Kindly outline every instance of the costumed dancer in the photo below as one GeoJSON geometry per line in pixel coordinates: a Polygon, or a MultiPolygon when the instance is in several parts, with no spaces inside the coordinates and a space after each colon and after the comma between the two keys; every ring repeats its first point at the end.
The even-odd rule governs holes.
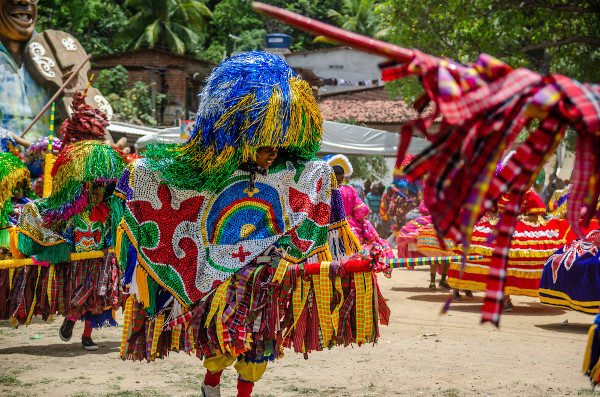
{"type": "Polygon", "coordinates": [[[28,170],[19,158],[12,153],[4,152],[0,154],[0,260],[9,257],[11,236],[24,206],[31,201],[32,193],[29,187],[30,174],[28,170]]]}
{"type": "MultiPolygon", "coordinates": [[[[598,246],[600,242],[600,227],[598,219],[594,216],[587,227],[580,226],[583,232],[588,234],[584,239],[577,239],[573,230],[569,227],[566,238],[567,243],[548,258],[544,266],[540,282],[539,293],[541,303],[568,308],[588,314],[597,314],[600,306],[600,260],[598,246]]],[[[563,189],[555,191],[549,202],[550,217],[561,220],[565,222],[570,189],[570,185],[563,189]]]]}
{"type": "Polygon", "coordinates": [[[126,304],[121,358],[152,361],[167,355],[170,350],[195,351],[207,370],[202,389],[204,396],[219,396],[221,371],[234,363],[238,374],[238,396],[249,396],[255,383],[264,373],[268,361],[281,357],[285,347],[304,353],[352,343],[374,342],[378,336],[378,322],[386,323],[389,310],[381,296],[373,273],[346,272],[348,262],[338,262],[362,250],[344,216],[342,199],[329,165],[314,156],[319,150],[323,122],[310,88],[279,56],[261,52],[249,52],[232,57],[213,70],[202,93],[195,129],[187,144],[151,144],[144,158],[129,165],[118,184],[115,194],[124,200],[116,209],[122,219],[116,232],[116,250],[125,272],[123,281],[132,293],[126,304]],[[305,271],[312,266],[318,274],[304,277],[305,271]]]}
{"type": "MultiPolygon", "coordinates": [[[[545,205],[534,189],[531,188],[524,194],[508,254],[508,262],[506,280],[504,291],[506,298],[504,304],[505,311],[511,311],[513,307],[510,295],[520,295],[538,297],[539,284],[544,264],[548,258],[552,254],[566,243],[568,227],[566,222],[555,219],[545,220],[542,216],[546,211],[545,205]]],[[[449,285],[455,288],[485,291],[489,265],[494,247],[491,237],[499,220],[499,215],[490,210],[474,227],[468,254],[479,254],[483,256],[482,260],[477,260],[466,263],[464,271],[461,277],[461,263],[452,263],[449,270],[449,285]]],[[[503,212],[503,198],[498,203],[498,212],[503,212]]],[[[457,252],[462,252],[462,246],[457,245],[457,252]]]]}
{"type": "Polygon", "coordinates": [[[92,329],[116,324],[113,311],[120,307],[122,302],[122,291],[119,284],[120,273],[114,254],[107,249],[111,246],[111,217],[108,203],[112,200],[111,192],[124,167],[121,157],[110,146],[94,141],[81,141],[65,147],[57,158],[52,169],[52,193],[47,199],[40,199],[25,206],[19,222],[17,248],[26,256],[34,258],[34,264],[16,268],[11,280],[10,310],[8,314],[21,324],[28,324],[33,315],[41,315],[44,320],[50,319],[54,313],[66,317],[58,333],[62,341],[70,341],[75,320],[86,321],[81,343],[86,350],[99,349],[91,337],[92,329]],[[71,253],[87,253],[82,260],[68,261],[71,253]],[[101,258],[93,254],[101,250],[101,258]]]}
{"type": "MultiPolygon", "coordinates": [[[[424,201],[421,201],[416,209],[411,210],[411,213],[417,209],[420,216],[401,227],[396,239],[398,246],[398,256],[407,255],[402,257],[423,257],[454,256],[453,249],[454,245],[452,241],[447,239],[444,240],[444,247],[441,246],[432,223],[431,217],[424,201]]],[[[430,264],[430,276],[429,289],[436,290],[436,273],[440,273],[441,277],[438,285],[442,288],[451,289],[447,282],[447,275],[450,264],[448,261],[441,264],[434,263],[430,264]]]]}
{"type": "Polygon", "coordinates": [[[371,223],[366,218],[369,213],[369,208],[359,197],[354,187],[344,183],[345,180],[349,180],[353,172],[352,165],[346,156],[342,154],[324,156],[324,159],[333,169],[338,185],[339,192],[341,193],[346,218],[354,234],[358,239],[363,249],[368,252],[375,246],[381,251],[384,257],[393,258],[394,256],[392,249],[387,241],[381,238],[371,223]]]}
{"type": "Polygon", "coordinates": [[[420,190],[418,184],[400,177],[403,169],[416,156],[412,155],[406,155],[400,165],[394,168],[394,181],[385,191],[380,205],[379,212],[384,222],[388,222],[391,226],[392,233],[397,236],[401,227],[408,223],[411,219],[406,219],[409,212],[417,208],[420,202],[419,195],[420,190]]]}

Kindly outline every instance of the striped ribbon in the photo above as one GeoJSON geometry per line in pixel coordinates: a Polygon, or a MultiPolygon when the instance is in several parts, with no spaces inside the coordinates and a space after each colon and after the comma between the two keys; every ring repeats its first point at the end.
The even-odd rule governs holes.
{"type": "Polygon", "coordinates": [[[366,293],[365,278],[365,273],[354,273],[354,280],[356,292],[356,337],[355,341],[359,344],[365,342],[366,327],[365,320],[366,322],[365,309],[365,297],[366,293]]]}
{"type": "Polygon", "coordinates": [[[332,290],[329,278],[329,270],[330,262],[322,262],[320,268],[320,274],[312,276],[314,286],[316,303],[319,316],[318,315],[324,346],[328,346],[334,332],[330,307],[332,296],[332,290]]]}
{"type": "Polygon", "coordinates": [[[130,295],[126,302],[125,309],[122,338],[121,342],[120,357],[125,358],[124,353],[125,355],[125,350],[128,344],[127,342],[130,335],[130,325],[131,319],[133,315],[133,311],[135,300],[135,295],[130,295]]]}
{"type": "Polygon", "coordinates": [[[154,329],[151,350],[151,356],[155,358],[158,345],[159,338],[161,334],[163,325],[165,320],[165,316],[166,315],[162,314],[156,318],[154,325],[154,329]]]}
{"type": "MultiPolygon", "coordinates": [[[[439,264],[455,262],[461,262],[464,258],[460,256],[427,257],[411,258],[382,258],[378,261],[388,264],[392,268],[412,268],[415,266],[422,265],[439,264]]],[[[478,260],[484,257],[480,255],[469,255],[465,257],[466,261],[478,260]]]]}

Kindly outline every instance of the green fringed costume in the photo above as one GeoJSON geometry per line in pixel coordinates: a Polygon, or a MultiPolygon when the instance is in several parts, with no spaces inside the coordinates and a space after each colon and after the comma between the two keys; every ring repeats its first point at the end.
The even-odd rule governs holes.
{"type": "Polygon", "coordinates": [[[91,201],[92,190],[114,185],[124,166],[120,156],[112,147],[96,141],[82,141],[67,146],[59,155],[52,168],[53,192],[47,199],[40,199],[25,206],[17,228],[17,245],[20,252],[26,256],[34,258],[34,264],[10,269],[5,275],[10,293],[1,315],[2,320],[11,317],[18,323],[28,324],[32,316],[39,315],[46,320],[57,314],[70,318],[90,321],[92,328],[116,324],[113,311],[122,305],[123,295],[119,282],[120,272],[114,254],[108,250],[111,245],[109,197],[97,205],[91,201]],[[78,253],[89,258],[94,251],[104,251],[104,257],[69,261],[70,253],[78,253]]]}

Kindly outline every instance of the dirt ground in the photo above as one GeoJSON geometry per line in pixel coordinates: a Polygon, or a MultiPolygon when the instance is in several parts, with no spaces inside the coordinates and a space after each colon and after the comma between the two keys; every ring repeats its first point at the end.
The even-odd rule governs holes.
{"type": "MultiPolygon", "coordinates": [[[[581,372],[588,327],[593,320],[592,316],[543,305],[533,298],[513,296],[514,312],[503,314],[499,329],[480,323],[481,293],[454,303],[449,314],[440,315],[440,310],[448,294],[446,290],[432,291],[426,288],[429,281],[428,268],[420,267],[413,271],[396,270],[391,280],[379,276],[380,287],[390,306],[392,313],[390,325],[382,328],[380,341],[375,345],[340,348],[311,354],[308,360],[292,352],[269,366],[265,375],[254,387],[254,396],[422,396],[523,396],[547,396],[600,395],[592,391],[588,380],[581,372]]],[[[62,317],[51,324],[36,322],[28,327],[12,328],[8,322],[0,322],[0,396],[201,396],[200,388],[204,372],[200,360],[180,353],[173,353],[166,359],[154,363],[124,362],[118,358],[121,331],[119,327],[94,331],[94,340],[101,346],[97,352],[85,352],[78,341],[83,325],[77,323],[72,341],[65,343],[58,338],[62,317]]],[[[235,370],[229,369],[223,375],[222,396],[235,396],[235,370]]]]}

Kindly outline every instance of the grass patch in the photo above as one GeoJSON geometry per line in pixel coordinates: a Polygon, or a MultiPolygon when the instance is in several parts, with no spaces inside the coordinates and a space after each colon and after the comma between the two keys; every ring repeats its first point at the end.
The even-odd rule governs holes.
{"type": "Polygon", "coordinates": [[[300,388],[292,385],[285,388],[284,387],[284,391],[295,392],[299,394],[319,394],[319,392],[317,389],[309,388],[303,388],[305,387],[300,388]]]}
{"type": "Polygon", "coordinates": [[[586,396],[600,396],[600,392],[591,389],[585,388],[587,389],[581,389],[577,391],[577,395],[586,396]]]}
{"type": "Polygon", "coordinates": [[[446,397],[459,397],[459,389],[453,388],[449,389],[446,389],[442,391],[442,395],[446,397]]]}
{"type": "Polygon", "coordinates": [[[7,385],[16,386],[21,385],[21,381],[15,376],[14,375],[10,375],[0,374],[0,384],[3,385],[7,385]]]}
{"type": "Polygon", "coordinates": [[[152,389],[140,391],[121,391],[109,393],[104,395],[106,397],[164,397],[169,396],[160,392],[152,389]]]}

